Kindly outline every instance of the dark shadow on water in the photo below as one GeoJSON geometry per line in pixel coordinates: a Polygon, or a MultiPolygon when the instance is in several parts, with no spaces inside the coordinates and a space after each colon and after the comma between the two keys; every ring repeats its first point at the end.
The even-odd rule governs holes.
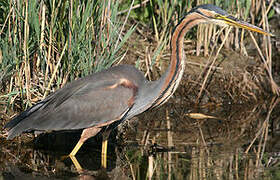
{"type": "MultiPolygon", "coordinates": [[[[61,160],[61,157],[68,155],[72,150],[76,144],[79,140],[82,132],[81,130],[77,131],[70,131],[49,133],[41,134],[37,137],[35,139],[33,143],[34,145],[34,149],[39,151],[44,152],[51,156],[53,156],[57,159],[61,160]]],[[[91,170],[92,171],[96,171],[101,169],[101,155],[102,137],[100,133],[95,137],[91,138],[87,140],[75,156],[83,169],[91,170]]],[[[108,147],[108,152],[107,166],[106,171],[110,172],[110,171],[116,167],[116,155],[115,151],[116,145],[116,137],[117,129],[112,132],[112,134],[109,138],[108,147]]],[[[70,158],[66,158],[63,162],[67,167],[71,167],[73,164],[70,158]]]]}
{"type": "Polygon", "coordinates": [[[41,134],[29,141],[13,143],[13,142],[18,140],[8,141],[1,139],[1,142],[6,142],[1,145],[2,152],[0,154],[0,178],[7,179],[49,179],[61,178],[65,179],[77,177],[82,179],[86,176],[86,179],[105,179],[109,176],[106,174],[116,168],[116,155],[115,151],[116,145],[116,129],[109,138],[108,147],[108,151],[107,166],[106,170],[101,168],[101,154],[102,136],[98,135],[86,141],[75,157],[84,170],[83,173],[78,173],[70,158],[64,158],[64,156],[68,155],[77,143],[80,137],[82,131],[71,131],[47,133],[41,134]]]}

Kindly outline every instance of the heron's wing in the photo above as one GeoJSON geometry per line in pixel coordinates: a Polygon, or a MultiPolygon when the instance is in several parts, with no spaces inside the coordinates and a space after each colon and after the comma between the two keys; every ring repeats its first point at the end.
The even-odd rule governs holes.
{"type": "Polygon", "coordinates": [[[29,115],[20,120],[15,126],[10,129],[8,138],[12,138],[23,132],[33,130],[44,130],[42,131],[81,129],[105,124],[117,120],[121,119],[124,114],[132,107],[135,94],[135,88],[131,82],[127,81],[132,86],[128,86],[119,81],[121,80],[119,79],[106,80],[90,82],[84,81],[82,83],[63,88],[58,92],[53,95],[29,109],[29,115]],[[63,90],[68,92],[63,92],[63,90]]]}
{"type": "Polygon", "coordinates": [[[63,102],[84,86],[84,83],[80,81],[75,81],[69,84],[68,84],[47,97],[43,100],[34,105],[25,111],[21,113],[10,121],[4,126],[4,128],[11,129],[22,121],[27,119],[34,115],[39,112],[46,111],[46,112],[51,111],[57,106],[63,102]]]}

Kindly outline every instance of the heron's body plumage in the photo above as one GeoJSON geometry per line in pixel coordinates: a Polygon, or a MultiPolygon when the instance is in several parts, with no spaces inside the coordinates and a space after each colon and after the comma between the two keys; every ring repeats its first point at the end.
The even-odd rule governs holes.
{"type": "Polygon", "coordinates": [[[8,138],[10,139],[24,132],[34,131],[32,130],[41,131],[48,131],[71,130],[82,129],[102,124],[117,119],[121,119],[124,112],[133,107],[129,107],[128,101],[133,95],[133,90],[123,86],[114,87],[114,89],[106,88],[118,83],[120,79],[126,79],[132,82],[136,87],[140,87],[147,82],[142,73],[133,66],[125,65],[121,65],[88,76],[74,81],[66,85],[62,88],[52,94],[42,101],[36,104],[16,117],[5,126],[10,129],[8,138]]]}

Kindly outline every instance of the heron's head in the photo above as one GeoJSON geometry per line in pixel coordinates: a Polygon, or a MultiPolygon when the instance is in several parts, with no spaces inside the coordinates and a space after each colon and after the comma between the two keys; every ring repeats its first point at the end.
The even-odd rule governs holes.
{"type": "Polygon", "coordinates": [[[204,16],[207,20],[207,22],[216,24],[222,26],[233,26],[242,28],[260,33],[263,34],[272,36],[270,35],[274,35],[272,34],[266,31],[265,31],[258,27],[243,21],[236,18],[230,15],[226,12],[220,8],[216,6],[210,4],[206,4],[204,5],[200,5],[190,11],[193,12],[197,13],[202,16],[204,16]]]}

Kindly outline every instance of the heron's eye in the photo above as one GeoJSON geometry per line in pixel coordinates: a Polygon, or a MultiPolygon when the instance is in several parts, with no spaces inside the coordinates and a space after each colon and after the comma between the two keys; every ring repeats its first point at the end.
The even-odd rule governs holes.
{"type": "Polygon", "coordinates": [[[221,19],[223,17],[221,15],[217,14],[216,13],[214,17],[217,19],[221,19]]]}

